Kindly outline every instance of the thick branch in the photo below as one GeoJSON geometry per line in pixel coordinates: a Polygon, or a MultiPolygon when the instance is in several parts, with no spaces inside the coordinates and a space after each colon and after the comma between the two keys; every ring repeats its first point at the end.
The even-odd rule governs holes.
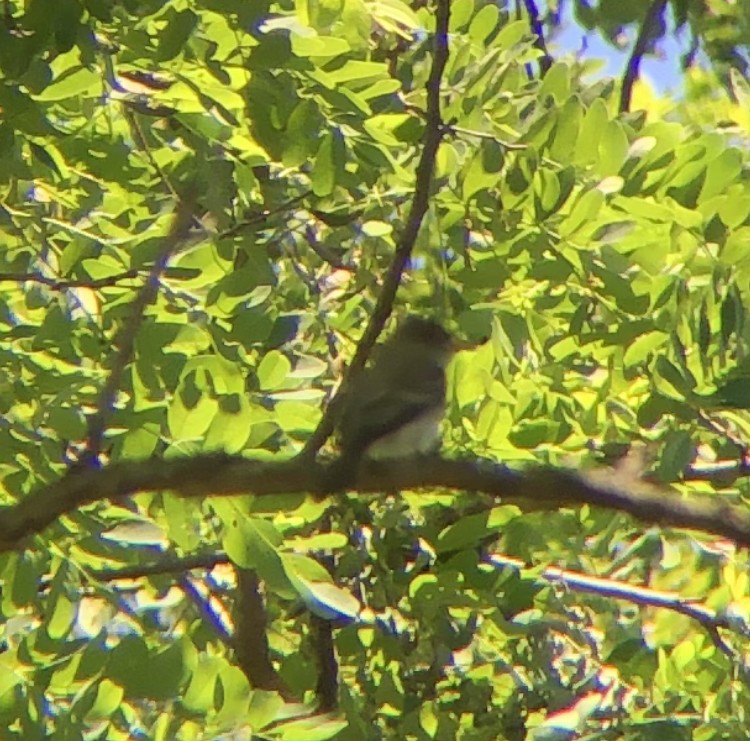
{"type": "MultiPolygon", "coordinates": [[[[531,502],[537,508],[551,509],[584,504],[604,507],[625,512],[644,522],[701,531],[727,538],[740,546],[750,546],[750,512],[747,508],[729,504],[719,494],[685,497],[639,481],[620,481],[617,473],[608,469],[591,475],[549,468],[535,468],[524,472],[514,471],[490,461],[449,460],[436,455],[362,466],[355,490],[366,493],[423,488],[467,490],[489,495],[488,507],[494,505],[496,498],[510,503],[531,502]]],[[[16,549],[23,538],[41,531],[65,513],[101,499],[116,499],[141,491],[169,490],[180,496],[195,497],[247,494],[262,496],[293,493],[324,494],[327,466],[301,458],[278,462],[261,462],[221,455],[204,455],[186,459],[118,462],[103,469],[75,469],[58,481],[23,498],[17,505],[0,510],[0,551],[16,549]]]]}
{"type": "MultiPolygon", "coordinates": [[[[433,55],[432,64],[426,87],[425,129],[421,156],[416,170],[414,195],[408,219],[398,241],[393,258],[384,280],[381,292],[337,396],[343,395],[352,379],[362,370],[391,312],[396,293],[412,252],[428,206],[435,159],[440,142],[444,132],[440,110],[440,84],[448,56],[448,30],[450,11],[450,0],[436,0],[436,25],[433,41],[433,55]]],[[[302,456],[313,457],[332,433],[337,406],[335,397],[326,409],[318,426],[306,444],[302,456]]]]}

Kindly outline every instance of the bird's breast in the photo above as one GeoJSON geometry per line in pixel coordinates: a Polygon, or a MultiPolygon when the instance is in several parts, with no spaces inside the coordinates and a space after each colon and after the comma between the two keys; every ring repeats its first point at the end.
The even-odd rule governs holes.
{"type": "Polygon", "coordinates": [[[442,407],[430,409],[394,431],[379,438],[368,447],[366,453],[367,457],[376,460],[399,458],[432,452],[437,448],[440,440],[440,423],[445,412],[442,407]]]}

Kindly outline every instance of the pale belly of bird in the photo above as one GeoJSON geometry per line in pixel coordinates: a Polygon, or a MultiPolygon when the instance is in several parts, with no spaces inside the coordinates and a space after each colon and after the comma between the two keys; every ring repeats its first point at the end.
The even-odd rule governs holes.
{"type": "Polygon", "coordinates": [[[439,447],[440,437],[440,424],[445,411],[441,408],[429,411],[394,431],[380,438],[370,445],[366,452],[366,457],[375,460],[382,460],[406,457],[419,454],[426,454],[434,451],[439,447]]]}

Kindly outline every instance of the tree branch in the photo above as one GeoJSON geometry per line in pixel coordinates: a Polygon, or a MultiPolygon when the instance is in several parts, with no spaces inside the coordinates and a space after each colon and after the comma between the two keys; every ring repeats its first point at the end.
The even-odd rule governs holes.
{"type": "MultiPolygon", "coordinates": [[[[652,589],[606,578],[590,576],[579,572],[555,567],[547,567],[541,571],[540,575],[544,580],[554,584],[560,584],[571,590],[629,602],[643,606],[667,609],[684,615],[704,625],[732,629],[729,621],[701,602],[688,599],[678,593],[652,589]]],[[[494,553],[488,559],[494,566],[508,566],[519,569],[529,566],[521,560],[494,553]]]]}
{"type": "Polygon", "coordinates": [[[253,688],[280,692],[285,698],[290,698],[289,692],[284,685],[271,660],[267,634],[267,618],[265,605],[260,589],[260,582],[256,572],[250,569],[237,568],[238,586],[234,611],[235,627],[234,645],[237,662],[253,688]]]}
{"type": "Polygon", "coordinates": [[[651,42],[657,37],[658,24],[663,17],[667,4],[667,0],[654,0],[649,7],[641,25],[639,33],[627,64],[621,88],[621,93],[619,105],[619,113],[629,112],[633,85],[638,77],[640,65],[642,58],[647,51],[651,42]]]}
{"type": "Polygon", "coordinates": [[[398,241],[393,258],[385,277],[377,302],[338,392],[328,405],[316,429],[307,442],[301,454],[304,458],[313,458],[332,432],[337,406],[337,399],[342,398],[353,378],[362,371],[371,351],[391,314],[394,300],[403,274],[412,252],[428,207],[435,157],[444,132],[440,109],[440,92],[441,80],[448,57],[448,29],[450,13],[450,0],[436,0],[436,26],[433,38],[433,60],[426,86],[425,129],[421,156],[416,169],[414,194],[408,219],[398,241]]]}
{"type": "Polygon", "coordinates": [[[125,368],[132,357],[136,334],[143,320],[146,308],[155,299],[158,288],[159,278],[166,268],[170,256],[186,237],[192,222],[192,199],[185,200],[180,199],[177,203],[174,219],[170,231],[167,235],[143,286],[132,303],[130,313],[120,331],[114,344],[118,348],[113,359],[109,375],[100,393],[96,411],[89,419],[84,462],[97,463],[101,449],[106,425],[113,408],[116,394],[125,368]]]}
{"type": "MultiPolygon", "coordinates": [[[[223,553],[210,552],[186,556],[169,555],[154,563],[128,566],[116,568],[107,568],[89,572],[88,574],[94,582],[108,582],[122,580],[132,580],[146,577],[170,574],[179,574],[193,570],[200,569],[211,571],[217,565],[230,563],[230,559],[223,553]]],[[[41,586],[46,586],[43,581],[41,586]]]]}
{"type": "Polygon", "coordinates": [[[101,288],[113,286],[124,280],[137,278],[140,274],[138,270],[132,269],[118,274],[98,279],[58,279],[30,273],[0,273],[0,282],[33,282],[48,286],[51,290],[60,291],[78,287],[96,290],[101,288]]]}
{"type": "MultiPolygon", "coordinates": [[[[423,488],[467,490],[488,495],[487,507],[494,506],[496,502],[532,504],[535,509],[554,509],[587,504],[625,512],[644,522],[700,531],[726,538],[743,547],[750,547],[750,511],[745,507],[729,504],[720,495],[690,496],[678,495],[641,481],[632,481],[609,469],[588,474],[543,467],[514,471],[489,460],[451,460],[438,456],[424,456],[361,466],[356,488],[361,494],[423,488]]],[[[295,493],[325,494],[327,466],[301,457],[279,462],[252,461],[238,456],[201,455],[185,459],[116,462],[102,469],[74,469],[58,481],[26,496],[15,505],[0,509],[0,552],[16,549],[25,537],[40,532],[63,514],[102,499],[114,500],[142,491],[171,491],[179,496],[200,497],[251,494],[262,496],[295,493]]]]}
{"type": "MultiPolygon", "coordinates": [[[[621,600],[642,606],[670,610],[686,616],[699,623],[705,630],[714,645],[740,669],[741,676],[746,683],[750,682],[750,669],[739,654],[726,642],[719,632],[719,628],[747,636],[747,629],[741,629],[727,617],[716,612],[701,601],[693,600],[675,592],[657,590],[600,577],[590,576],[577,572],[554,567],[547,567],[541,571],[541,578],[553,584],[560,584],[573,591],[596,595],[607,598],[621,600]]],[[[488,560],[495,566],[522,569],[527,566],[523,561],[494,553],[488,560]]]]}
{"type": "Polygon", "coordinates": [[[303,201],[311,195],[312,190],[306,190],[299,194],[289,199],[273,209],[264,209],[244,220],[235,224],[217,235],[219,239],[224,239],[234,237],[241,233],[244,229],[261,224],[273,216],[286,211],[293,206],[303,201]]]}
{"type": "Polygon", "coordinates": [[[533,45],[542,53],[540,60],[540,68],[542,77],[548,72],[552,65],[553,60],[548,51],[545,40],[543,27],[539,16],[539,12],[535,0],[523,0],[532,30],[536,37],[533,45]]]}
{"type": "Polygon", "coordinates": [[[227,626],[217,610],[212,605],[210,595],[204,595],[190,577],[184,574],[178,579],[178,584],[185,594],[196,607],[202,619],[206,624],[211,626],[218,637],[227,647],[234,647],[234,640],[227,626]]]}

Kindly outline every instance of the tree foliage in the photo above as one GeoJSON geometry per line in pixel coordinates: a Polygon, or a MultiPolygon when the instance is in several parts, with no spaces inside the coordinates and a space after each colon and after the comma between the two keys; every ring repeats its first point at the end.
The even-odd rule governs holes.
{"type": "MultiPolygon", "coordinates": [[[[1,594],[0,719],[7,738],[537,739],[590,738],[745,739],[750,707],[746,653],[750,599],[746,553],[723,535],[746,531],[750,379],[750,179],[748,89],[741,64],[691,72],[683,100],[661,99],[637,81],[627,107],[614,80],[590,80],[587,60],[548,55],[534,5],[452,0],[447,35],[437,27],[448,5],[396,0],[274,0],[8,2],[0,26],[0,348],[1,594]],[[435,315],[475,347],[459,354],[451,368],[443,455],[470,463],[509,494],[498,499],[466,468],[434,465],[446,485],[373,492],[381,481],[433,481],[418,468],[372,474],[359,493],[319,500],[299,491],[317,492],[329,401],[346,359],[362,364],[390,313],[435,315]],[[711,508],[712,516],[690,520],[674,515],[688,502],[711,508]],[[560,497],[565,486],[586,488],[577,499],[560,497]]],[[[718,52],[696,2],[671,3],[678,22],[691,22],[712,59],[733,60],[748,23],[744,4],[710,3],[738,20],[718,52]]],[[[578,3],[580,21],[610,30],[644,17],[647,3],[578,3]]]]}

